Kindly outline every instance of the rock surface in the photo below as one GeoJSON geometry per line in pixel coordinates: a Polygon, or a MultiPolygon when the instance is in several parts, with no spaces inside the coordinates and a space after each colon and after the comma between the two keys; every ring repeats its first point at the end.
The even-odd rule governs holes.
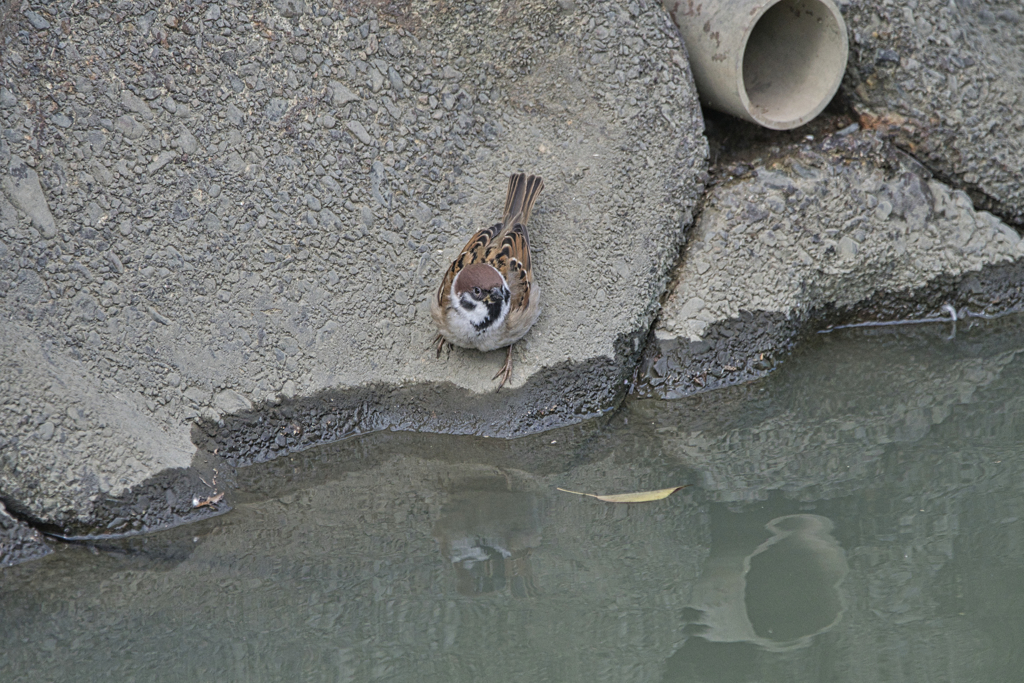
{"type": "Polygon", "coordinates": [[[853,49],[844,95],[860,118],[837,135],[773,134],[782,146],[739,167],[705,194],[707,138],[678,34],[659,4],[650,2],[469,5],[456,14],[424,2],[340,11],[291,0],[258,4],[87,6],[67,1],[23,8],[5,31],[0,99],[0,496],[11,516],[65,536],[132,534],[223,513],[240,467],[357,433],[386,428],[514,436],[572,423],[617,406],[643,353],[637,393],[671,397],[758,378],[814,326],[856,321],[994,314],[1023,303],[1024,247],[1011,225],[1024,226],[1024,120],[1017,105],[1022,81],[1019,8],[994,2],[843,2],[853,49]],[[519,169],[541,174],[546,182],[530,225],[543,316],[517,348],[510,391],[492,391],[503,352],[433,355],[429,303],[444,269],[472,232],[499,219],[507,175],[519,169]],[[648,335],[694,210],[701,210],[652,336],[648,335]]]}
{"type": "Polygon", "coordinates": [[[641,376],[640,394],[670,397],[748,380],[767,372],[802,333],[831,323],[878,319],[949,317],[944,304],[954,307],[960,316],[998,314],[1024,302],[1019,265],[1024,259],[1024,243],[1014,230],[988,212],[975,210],[968,196],[931,177],[923,167],[870,132],[855,132],[793,147],[712,188],[689,238],[684,258],[662,310],[641,376]],[[1012,269],[1005,278],[984,268],[1012,269]]]}
{"type": "Polygon", "coordinates": [[[22,523],[8,513],[4,506],[0,502],[0,568],[43,557],[52,552],[51,548],[46,542],[42,534],[22,523]]]}
{"type": "Polygon", "coordinates": [[[870,125],[890,130],[899,143],[949,183],[967,190],[980,208],[989,210],[1019,228],[1024,227],[1024,112],[1024,8],[1014,0],[920,0],[905,3],[855,0],[845,3],[844,14],[851,36],[848,72],[843,88],[852,105],[870,125]]]}
{"type": "Polygon", "coordinates": [[[7,172],[3,177],[3,190],[13,204],[30,218],[33,226],[42,233],[44,238],[51,239],[57,236],[55,222],[39,183],[38,177],[35,171],[16,155],[11,155],[7,172]]]}
{"type": "Polygon", "coordinates": [[[208,514],[225,477],[201,464],[191,437],[235,463],[264,459],[321,439],[387,426],[510,435],[582,419],[612,407],[624,392],[702,187],[707,156],[701,115],[675,27],[656,2],[530,4],[439,13],[427,2],[349,15],[300,2],[191,5],[82,6],[65,1],[32,8],[7,43],[0,106],[0,159],[5,191],[0,197],[0,293],[3,414],[0,489],[17,514],[65,534],[130,533],[208,514]],[[504,353],[456,352],[435,360],[428,302],[445,268],[473,231],[500,218],[508,173],[521,169],[540,174],[546,183],[530,226],[543,313],[533,332],[516,347],[512,389],[495,397],[492,379],[504,353]]]}

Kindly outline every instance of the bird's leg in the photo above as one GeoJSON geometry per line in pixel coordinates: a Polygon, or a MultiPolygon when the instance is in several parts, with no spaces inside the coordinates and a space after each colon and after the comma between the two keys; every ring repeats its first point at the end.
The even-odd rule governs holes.
{"type": "Polygon", "coordinates": [[[514,344],[510,344],[507,348],[506,360],[501,369],[497,372],[491,380],[501,378],[497,390],[498,392],[511,377],[513,364],[512,357],[512,351],[514,344]]]}
{"type": "Polygon", "coordinates": [[[449,342],[446,341],[444,337],[440,334],[438,334],[435,339],[436,345],[436,358],[441,358],[439,357],[447,344],[447,350],[449,358],[451,351],[453,345],[449,342]]]}

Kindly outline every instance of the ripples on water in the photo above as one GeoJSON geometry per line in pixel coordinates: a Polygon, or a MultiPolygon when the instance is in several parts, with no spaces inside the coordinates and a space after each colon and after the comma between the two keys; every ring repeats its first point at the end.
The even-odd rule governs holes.
{"type": "Polygon", "coordinates": [[[612,418],[513,441],[391,433],[372,434],[240,471],[235,511],[209,522],[110,546],[66,549],[45,559],[0,571],[0,649],[4,681],[520,681],[1019,681],[1024,667],[1024,462],[1024,318],[1017,316],[951,332],[949,325],[847,331],[821,336],[764,381],[672,402],[633,401],[612,418]],[[694,485],[661,502],[614,506],[554,491],[555,486],[606,494],[685,484],[694,485]]]}

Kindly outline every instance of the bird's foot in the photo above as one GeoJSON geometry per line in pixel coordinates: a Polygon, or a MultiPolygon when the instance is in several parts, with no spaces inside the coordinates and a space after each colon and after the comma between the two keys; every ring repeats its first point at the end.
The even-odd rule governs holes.
{"type": "Polygon", "coordinates": [[[449,358],[453,346],[451,343],[446,341],[444,337],[440,333],[435,337],[436,349],[436,358],[440,358],[441,353],[447,345],[447,352],[449,358]]]}
{"type": "Polygon", "coordinates": [[[492,378],[491,380],[501,378],[496,391],[498,391],[511,379],[513,362],[512,359],[512,353],[513,345],[508,345],[507,350],[506,359],[504,364],[500,370],[492,378]]]}

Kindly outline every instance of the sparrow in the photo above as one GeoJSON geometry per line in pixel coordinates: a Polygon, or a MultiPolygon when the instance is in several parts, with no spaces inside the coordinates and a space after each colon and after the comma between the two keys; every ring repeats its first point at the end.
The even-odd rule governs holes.
{"type": "Polygon", "coordinates": [[[518,173],[510,176],[502,221],[475,233],[447,270],[435,297],[431,300],[431,314],[439,330],[436,340],[438,358],[446,345],[449,351],[453,345],[485,352],[507,346],[506,362],[492,379],[500,379],[498,390],[510,379],[512,371],[512,349],[514,344],[524,336],[536,321],[540,312],[540,292],[533,278],[527,224],[531,210],[544,183],[539,176],[518,173]]]}

